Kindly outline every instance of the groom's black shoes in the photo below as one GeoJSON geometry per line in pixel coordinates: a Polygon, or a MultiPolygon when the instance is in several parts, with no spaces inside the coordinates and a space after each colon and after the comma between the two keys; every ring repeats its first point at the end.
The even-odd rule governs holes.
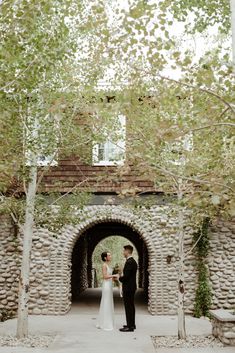
{"type": "MultiPolygon", "coordinates": [[[[128,328],[128,326],[127,325],[123,325],[123,328],[128,328]]],[[[133,327],[134,331],[136,329],[136,325],[134,325],[133,327]]]]}
{"type": "Polygon", "coordinates": [[[119,331],[124,332],[133,332],[134,330],[134,328],[124,327],[122,328],[120,328],[119,331]]]}

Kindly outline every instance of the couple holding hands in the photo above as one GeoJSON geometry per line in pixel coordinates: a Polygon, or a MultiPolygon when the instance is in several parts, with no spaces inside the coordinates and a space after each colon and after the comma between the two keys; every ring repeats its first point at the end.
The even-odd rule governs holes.
{"type": "Polygon", "coordinates": [[[113,281],[119,281],[122,285],[122,295],[125,309],[126,319],[126,325],[119,329],[122,332],[132,332],[136,329],[135,320],[135,309],[134,300],[135,292],[137,288],[136,282],[137,264],[135,260],[132,256],[133,251],[133,247],[130,245],[126,245],[123,250],[123,254],[126,260],[123,270],[123,274],[114,274],[115,272],[111,267],[111,254],[108,252],[104,252],[101,254],[101,258],[104,263],[102,267],[103,282],[102,287],[102,294],[99,312],[98,322],[96,326],[101,329],[109,331],[114,329],[114,313],[113,290],[113,281]]]}

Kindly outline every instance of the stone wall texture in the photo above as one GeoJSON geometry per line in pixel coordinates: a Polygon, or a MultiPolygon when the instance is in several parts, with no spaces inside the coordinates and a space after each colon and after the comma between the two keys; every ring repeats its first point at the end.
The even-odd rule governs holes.
{"type": "Polygon", "coordinates": [[[234,310],[228,310],[221,309],[217,310],[210,310],[210,313],[212,317],[212,333],[214,336],[219,338],[221,342],[222,342],[226,345],[235,346],[235,314],[234,310]]]}
{"type": "Polygon", "coordinates": [[[17,308],[18,285],[19,269],[20,269],[21,257],[22,248],[15,229],[9,217],[4,215],[0,219],[0,311],[6,309],[14,312],[17,308]]]}
{"type": "Polygon", "coordinates": [[[212,231],[210,245],[210,255],[208,258],[208,263],[210,274],[210,278],[212,286],[213,292],[213,309],[220,308],[226,309],[235,308],[235,223],[229,222],[224,222],[220,221],[210,230],[212,231]]]}
{"type": "MultiPolygon", "coordinates": [[[[33,241],[30,284],[30,298],[29,309],[32,314],[64,314],[70,309],[72,293],[71,286],[71,269],[73,249],[77,241],[84,233],[90,227],[103,222],[119,222],[131,228],[143,239],[148,251],[148,270],[149,276],[148,301],[149,313],[154,314],[176,314],[177,310],[178,245],[176,216],[172,213],[173,205],[158,205],[139,211],[126,206],[97,205],[95,206],[88,206],[82,211],[78,211],[78,222],[77,226],[67,225],[57,234],[41,228],[34,231],[33,241]],[[170,255],[171,260],[168,264],[168,260],[170,255]]],[[[208,258],[208,265],[213,293],[213,302],[212,309],[221,308],[234,308],[235,302],[234,294],[235,290],[235,223],[219,221],[211,230],[210,251],[208,258]]],[[[0,230],[0,309],[16,310],[17,305],[18,281],[22,250],[22,237],[15,229],[9,217],[1,215],[0,230]]],[[[195,292],[197,284],[196,259],[193,252],[189,252],[185,263],[186,281],[185,308],[186,313],[193,313],[195,292]]],[[[185,251],[189,251],[192,246],[192,235],[194,231],[191,227],[185,226],[185,251]]],[[[87,288],[86,278],[84,278],[84,288],[87,288]]]]}

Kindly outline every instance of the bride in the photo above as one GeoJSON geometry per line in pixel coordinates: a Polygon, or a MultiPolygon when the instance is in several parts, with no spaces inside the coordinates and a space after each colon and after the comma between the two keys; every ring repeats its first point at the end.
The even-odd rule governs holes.
{"type": "Polygon", "coordinates": [[[120,276],[116,275],[112,275],[112,269],[110,266],[111,258],[111,254],[108,252],[104,252],[101,254],[101,258],[104,263],[102,267],[103,282],[102,287],[102,294],[99,312],[98,321],[96,327],[107,331],[112,330],[113,330],[114,326],[114,313],[113,290],[112,279],[116,279],[120,276]]]}

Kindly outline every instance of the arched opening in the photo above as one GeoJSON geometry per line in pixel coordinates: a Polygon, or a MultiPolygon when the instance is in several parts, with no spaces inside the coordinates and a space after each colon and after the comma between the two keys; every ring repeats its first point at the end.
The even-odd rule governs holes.
{"type": "MultiPolygon", "coordinates": [[[[71,289],[72,302],[76,304],[80,300],[85,300],[84,293],[88,292],[91,296],[91,290],[85,291],[89,288],[94,288],[94,278],[95,274],[94,267],[94,252],[97,246],[105,240],[111,237],[115,237],[117,238],[122,237],[125,243],[132,243],[135,249],[135,253],[138,264],[138,271],[137,284],[139,289],[138,298],[147,305],[148,301],[149,275],[148,270],[149,256],[147,247],[144,240],[139,232],[138,232],[128,225],[117,221],[104,221],[100,223],[94,224],[84,231],[76,241],[72,253],[71,289]]],[[[120,260],[122,257],[122,252],[120,255],[120,260]]],[[[97,290],[96,293],[100,294],[97,290]]]]}
{"type": "MultiPolygon", "coordinates": [[[[124,267],[125,263],[125,259],[123,255],[123,249],[124,245],[128,244],[132,245],[134,249],[133,253],[133,257],[134,257],[137,263],[139,263],[139,255],[137,250],[134,244],[129,240],[122,236],[118,235],[113,235],[115,236],[110,236],[100,241],[97,245],[92,255],[92,282],[90,287],[95,288],[101,287],[103,282],[102,273],[102,266],[101,253],[104,251],[109,251],[112,255],[112,259],[111,264],[112,268],[119,269],[121,272],[124,267]]],[[[117,283],[114,282],[112,286],[117,287],[117,283]]],[[[137,279],[139,279],[139,271],[137,271],[137,279]]]]}
{"type": "MultiPolygon", "coordinates": [[[[153,315],[164,311],[162,289],[162,277],[160,269],[163,268],[163,259],[161,253],[156,251],[156,245],[159,249],[160,245],[154,243],[152,237],[153,229],[147,217],[139,217],[128,208],[120,206],[111,206],[105,205],[103,206],[87,206],[79,215],[80,222],[76,225],[68,225],[63,228],[54,245],[50,252],[49,294],[48,301],[50,308],[50,314],[65,314],[71,309],[72,289],[72,263],[72,258],[75,251],[75,245],[79,248],[79,244],[76,245],[80,238],[83,239],[84,243],[88,243],[90,230],[94,227],[100,224],[112,224],[116,223],[127,226],[129,231],[133,231],[132,236],[134,236],[134,243],[142,237],[148,259],[143,267],[149,275],[145,278],[149,280],[148,291],[148,311],[153,315]]],[[[88,275],[86,275],[88,266],[88,258],[86,254],[88,251],[88,247],[84,245],[79,249],[83,249],[83,253],[79,254],[81,267],[83,268],[82,274],[85,278],[83,283],[85,288],[89,287],[88,275]]],[[[98,240],[98,236],[95,232],[94,238],[98,240]]],[[[108,232],[108,236],[113,233],[108,232]]],[[[129,234],[121,234],[127,236],[129,234]]]]}

